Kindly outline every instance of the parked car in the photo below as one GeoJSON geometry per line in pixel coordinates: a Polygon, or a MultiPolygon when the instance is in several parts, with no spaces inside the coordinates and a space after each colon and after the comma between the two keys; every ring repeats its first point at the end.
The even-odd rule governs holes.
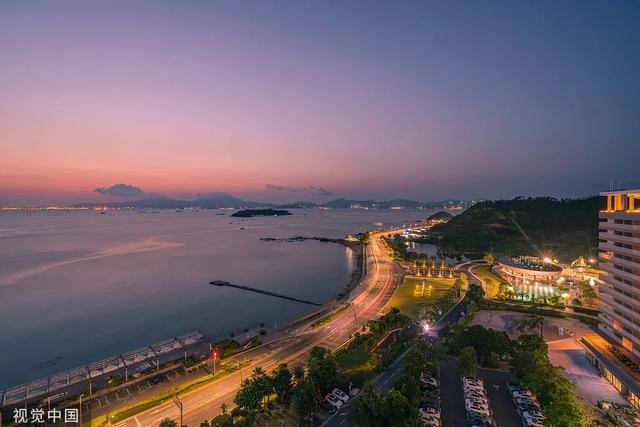
{"type": "Polygon", "coordinates": [[[519,404],[518,405],[518,409],[521,411],[540,411],[540,409],[539,405],[535,404],[523,403],[519,404]]]}
{"type": "Polygon", "coordinates": [[[475,411],[468,411],[467,416],[468,420],[472,420],[472,419],[485,421],[483,422],[487,423],[492,424],[490,416],[484,413],[479,412],[475,411]]]}
{"type": "Polygon", "coordinates": [[[485,389],[482,387],[468,385],[464,385],[466,386],[463,386],[463,391],[466,393],[471,392],[475,392],[484,394],[485,393],[485,389]]]}
{"type": "Polygon", "coordinates": [[[424,424],[429,426],[440,427],[440,419],[430,415],[423,415],[425,416],[421,416],[421,420],[424,424]]]}
{"type": "Polygon", "coordinates": [[[438,382],[437,381],[434,377],[427,375],[423,374],[422,376],[421,374],[420,380],[421,384],[428,385],[430,385],[436,387],[438,386],[438,382]]]}
{"type": "Polygon", "coordinates": [[[537,402],[531,398],[526,397],[516,398],[516,402],[518,405],[522,404],[537,405],[537,402]]]}
{"type": "Polygon", "coordinates": [[[320,407],[320,408],[329,413],[333,413],[337,411],[337,408],[332,404],[326,400],[325,400],[321,402],[320,407]]]}
{"type": "Polygon", "coordinates": [[[476,412],[480,414],[484,415],[488,417],[490,416],[489,408],[488,407],[476,404],[466,404],[466,407],[467,411],[472,412],[476,412]]]}
{"type": "Polygon", "coordinates": [[[343,403],[338,397],[331,393],[329,393],[325,398],[325,400],[329,402],[332,405],[336,407],[336,409],[340,409],[342,407],[343,403]]]}
{"type": "Polygon", "coordinates": [[[540,421],[532,419],[524,419],[523,422],[523,426],[526,427],[544,427],[543,421],[541,419],[540,421]]]}
{"type": "Polygon", "coordinates": [[[427,415],[433,416],[437,418],[440,418],[440,411],[433,408],[427,407],[425,408],[419,408],[419,412],[420,416],[427,415]]]}
{"type": "Polygon", "coordinates": [[[491,421],[488,417],[478,415],[476,416],[469,416],[467,422],[468,426],[473,427],[492,427],[493,425],[491,421]]]}
{"type": "Polygon", "coordinates": [[[420,408],[427,409],[433,409],[439,412],[441,410],[439,402],[434,400],[433,401],[424,399],[420,402],[420,408]]]}
{"type": "Polygon", "coordinates": [[[422,394],[428,396],[439,397],[440,395],[440,391],[437,389],[428,389],[422,391],[422,394]]]}
{"type": "Polygon", "coordinates": [[[465,397],[465,403],[468,402],[471,404],[476,404],[488,406],[488,400],[485,398],[474,398],[466,396],[465,397]]]}
{"type": "Polygon", "coordinates": [[[464,392],[465,397],[481,398],[485,398],[486,400],[486,394],[482,392],[473,390],[474,391],[469,391],[465,393],[464,392]]]}
{"type": "Polygon", "coordinates": [[[507,387],[510,392],[524,390],[524,388],[522,385],[515,383],[507,382],[507,387]]]}
{"type": "Polygon", "coordinates": [[[536,410],[534,411],[523,411],[522,414],[523,417],[528,419],[529,418],[536,418],[543,419],[545,418],[543,414],[540,411],[536,410]]]}
{"type": "Polygon", "coordinates": [[[345,403],[349,400],[349,396],[341,390],[337,388],[334,388],[331,393],[333,394],[345,403]]]}
{"type": "Polygon", "coordinates": [[[512,392],[512,396],[515,398],[528,397],[533,399],[535,398],[533,394],[529,391],[525,390],[519,390],[521,391],[516,391],[512,392]]]}
{"type": "Polygon", "coordinates": [[[462,379],[463,383],[468,384],[477,384],[483,386],[484,386],[484,381],[480,378],[463,377],[462,379]]]}

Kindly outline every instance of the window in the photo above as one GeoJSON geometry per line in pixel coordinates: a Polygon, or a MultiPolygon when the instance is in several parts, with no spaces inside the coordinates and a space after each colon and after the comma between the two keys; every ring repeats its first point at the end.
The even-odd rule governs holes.
{"type": "Polygon", "coordinates": [[[637,408],[640,408],[640,399],[636,394],[631,391],[629,391],[627,397],[627,398],[632,405],[637,408]]]}
{"type": "Polygon", "coordinates": [[[603,374],[604,378],[608,380],[619,392],[622,390],[622,385],[620,380],[611,373],[608,369],[604,368],[603,370],[603,374]]]}

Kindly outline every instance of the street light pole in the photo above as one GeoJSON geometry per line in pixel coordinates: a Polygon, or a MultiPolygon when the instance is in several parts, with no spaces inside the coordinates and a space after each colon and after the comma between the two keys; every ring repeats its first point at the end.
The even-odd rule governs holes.
{"type": "Polygon", "coordinates": [[[178,396],[174,394],[172,397],[173,399],[173,403],[179,408],[180,412],[180,427],[183,427],[183,405],[178,396]]]}

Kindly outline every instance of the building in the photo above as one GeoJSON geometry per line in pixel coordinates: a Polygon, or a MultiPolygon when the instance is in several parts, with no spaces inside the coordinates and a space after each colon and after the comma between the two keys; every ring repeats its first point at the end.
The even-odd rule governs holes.
{"type": "Polygon", "coordinates": [[[606,209],[600,213],[600,268],[609,273],[601,279],[605,282],[600,288],[602,304],[599,329],[616,343],[621,345],[640,359],[640,190],[601,193],[608,199],[606,209]]]}
{"type": "Polygon", "coordinates": [[[606,209],[600,212],[599,241],[600,257],[600,268],[608,274],[601,276],[603,282],[600,286],[600,301],[599,329],[601,336],[583,338],[583,344],[588,353],[588,357],[600,370],[603,375],[636,407],[640,407],[640,190],[620,190],[601,193],[606,199],[606,209]]]}
{"type": "Polygon", "coordinates": [[[560,267],[537,257],[523,256],[517,257],[503,258],[498,260],[499,274],[505,279],[514,285],[527,284],[531,283],[540,284],[544,283],[549,284],[555,284],[561,276],[563,269],[560,267]]]}

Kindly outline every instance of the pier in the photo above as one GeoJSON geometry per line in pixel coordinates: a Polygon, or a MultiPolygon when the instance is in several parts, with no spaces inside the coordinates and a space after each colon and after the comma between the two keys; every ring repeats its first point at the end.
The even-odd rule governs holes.
{"type": "Polygon", "coordinates": [[[210,282],[210,284],[222,287],[224,286],[231,287],[251,292],[258,293],[292,301],[305,304],[320,306],[321,304],[311,301],[288,296],[269,291],[251,287],[233,284],[226,281],[217,280],[210,282]]]}

